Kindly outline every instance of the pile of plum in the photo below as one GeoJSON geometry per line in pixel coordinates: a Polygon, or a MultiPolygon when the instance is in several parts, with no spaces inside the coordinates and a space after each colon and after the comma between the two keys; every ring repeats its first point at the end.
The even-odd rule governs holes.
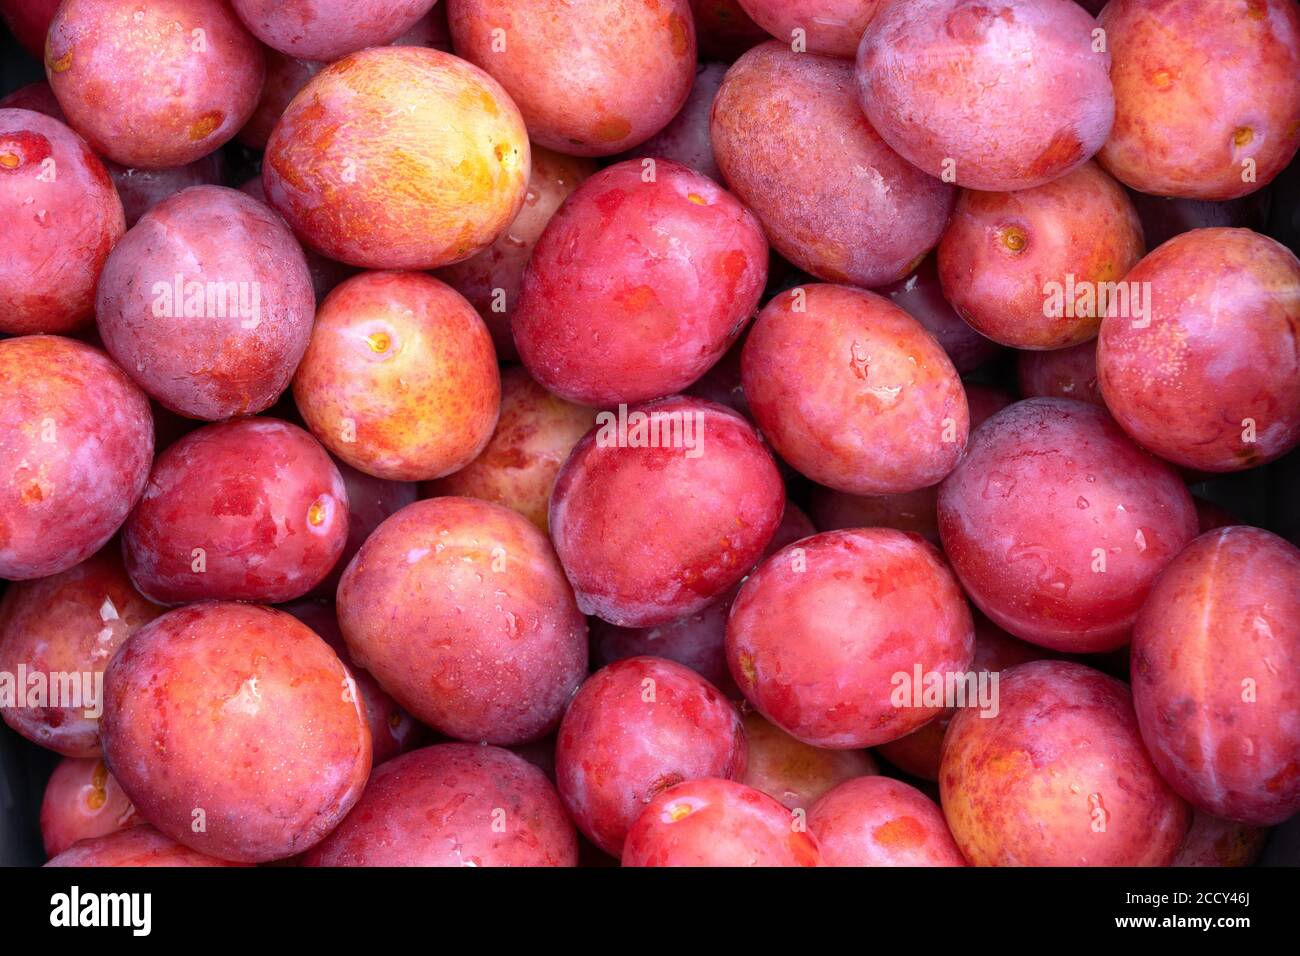
{"type": "Polygon", "coordinates": [[[1269,828],[1300,812],[1300,549],[1190,493],[1219,476],[1268,465],[1300,444],[1300,259],[1265,233],[1272,188],[1300,146],[1300,5],[1290,0],[645,0],[0,0],[0,12],[47,76],[0,99],[0,579],[0,715],[19,734],[64,756],[45,791],[41,831],[54,865],[922,865],[1245,865],[1258,857],[1269,828]]]}

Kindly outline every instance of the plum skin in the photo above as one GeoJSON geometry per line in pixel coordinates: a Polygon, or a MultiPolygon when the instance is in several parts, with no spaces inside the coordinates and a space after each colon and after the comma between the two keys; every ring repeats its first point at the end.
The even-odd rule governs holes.
{"type": "MultiPolygon", "coordinates": [[[[953,708],[904,737],[879,745],[875,751],[891,764],[910,775],[925,780],[938,781],[945,734],[957,710],[953,708]]],[[[981,615],[977,615],[975,623],[975,652],[970,669],[976,673],[989,672],[998,674],[1016,665],[1052,656],[1048,650],[1012,638],[981,615]]]]}
{"type": "Polygon", "coordinates": [[[523,368],[515,366],[502,371],[500,412],[493,435],[480,455],[460,470],[423,486],[424,497],[451,496],[475,497],[511,507],[547,533],[549,503],[557,474],[575,445],[595,425],[596,409],[567,402],[538,385],[523,368]]]}
{"type": "Polygon", "coordinates": [[[861,108],[881,137],[904,158],[933,177],[949,174],[960,187],[1003,192],[1042,186],[1078,167],[1102,148],[1114,122],[1115,104],[1109,76],[1110,54],[1094,45],[1095,21],[1071,0],[1004,0],[996,7],[956,0],[915,0],[885,5],[867,27],[857,52],[856,77],[861,108]]]}
{"type": "Polygon", "coordinates": [[[500,505],[471,498],[447,497],[417,501],[388,518],[367,540],[344,573],[337,596],[338,620],[350,655],[408,712],[433,728],[458,739],[508,745],[532,741],[554,728],[587,670],[587,627],[548,539],[525,517],[500,505]]]}
{"type": "Polygon", "coordinates": [[[731,189],[761,221],[773,247],[790,262],[822,280],[874,287],[905,279],[938,242],[956,200],[955,188],[915,168],[891,149],[864,118],[854,96],[852,66],[844,61],[791,50],[774,40],[749,50],[728,72],[713,104],[711,136],[717,163],[731,189]]]}
{"type": "Polygon", "coordinates": [[[652,159],[653,180],[646,182],[647,167],[635,159],[619,163],[586,179],[546,226],[523,273],[519,303],[511,319],[514,341],[523,364],[541,385],[571,402],[602,407],[642,402],[673,394],[692,384],[720,359],[741,332],[757,306],[767,278],[768,250],[760,223],[735,197],[700,173],[670,159],[652,159]]]}
{"type": "Polygon", "coordinates": [[[523,206],[511,224],[486,248],[473,257],[438,270],[436,275],[463,295],[475,308],[488,326],[497,355],[503,361],[518,361],[518,356],[511,330],[512,317],[519,303],[523,272],[544,229],[563,203],[597,168],[593,161],[566,156],[533,145],[530,176],[523,206]]]}
{"type": "Polygon", "coordinates": [[[745,772],[739,781],[776,799],[789,809],[810,812],[815,803],[829,791],[852,779],[873,775],[879,772],[870,754],[863,750],[830,750],[812,747],[792,737],[751,709],[744,714],[744,722],[748,744],[748,758],[745,772]]]}
{"type": "Polygon", "coordinates": [[[912,675],[916,664],[926,673],[960,673],[968,669],[975,649],[972,617],[956,582],[937,550],[917,536],[889,529],[874,528],[821,533],[786,547],[765,561],[745,582],[732,608],[727,631],[727,656],[733,678],[754,708],[793,737],[817,748],[858,749],[900,738],[937,716],[943,708],[894,704],[895,674],[912,675]]]}
{"type": "Polygon", "coordinates": [[[149,825],[141,824],[102,836],[84,839],[71,846],[47,862],[46,867],[237,867],[251,864],[222,860],[205,854],[176,842],[149,825]]]}
{"type": "Polygon", "coordinates": [[[128,167],[165,168],[187,165],[214,151],[234,136],[255,110],[266,72],[261,48],[222,0],[153,0],[144,7],[115,0],[64,0],[51,23],[45,46],[46,75],[70,124],[87,139],[98,154],[128,167]],[[202,52],[196,50],[195,32],[202,31],[202,52]]]}
{"type": "Polygon", "coordinates": [[[123,205],[104,165],[81,137],[57,118],[30,109],[6,106],[0,110],[0,212],[7,224],[6,255],[0,263],[0,334],[67,333],[86,323],[93,316],[96,285],[112,248],[125,232],[123,205]]]}
{"type": "Polygon", "coordinates": [[[928,255],[913,273],[901,280],[873,290],[888,298],[915,318],[935,337],[948,355],[957,371],[964,374],[974,370],[1003,351],[1002,347],[979,332],[957,313],[944,294],[939,275],[936,256],[928,255]]]}
{"type": "Polygon", "coordinates": [[[1001,681],[999,714],[983,718],[977,709],[964,708],[954,717],[945,740],[940,775],[942,807],[954,837],[966,858],[975,866],[1169,866],[1189,827],[1192,812],[1157,772],[1141,740],[1129,690],[1124,683],[1075,662],[1033,661],[1005,671],[1001,681]]]}
{"type": "Polygon", "coordinates": [[[880,295],[844,286],[812,284],[785,292],[771,300],[756,319],[742,354],[742,382],[753,416],[777,454],[804,475],[825,486],[856,495],[879,495],[909,492],[940,482],[955,467],[969,436],[969,412],[963,387],[946,353],[915,319],[880,295]]]}
{"type": "MultiPolygon", "coordinates": [[[[0,673],[16,674],[20,666],[50,676],[63,673],[102,674],[114,653],[132,634],[164,611],[143,597],[131,584],[116,547],[112,544],[71,569],[43,578],[12,583],[0,599],[0,673]]],[[[17,732],[36,743],[72,758],[88,758],[100,754],[98,719],[85,713],[93,704],[83,698],[84,707],[3,708],[0,715],[17,732]]]]}
{"type": "Polygon", "coordinates": [[[623,867],[704,866],[814,867],[822,865],[821,851],[815,838],[798,825],[790,812],[770,796],[728,779],[707,778],[684,782],[660,792],[645,806],[630,829],[621,859],[623,867]]]}
{"type": "Polygon", "coordinates": [[[576,156],[614,155],[644,141],[664,127],[679,112],[691,88],[697,54],[694,24],[687,0],[659,0],[651,5],[637,0],[585,0],[580,5],[561,0],[534,0],[526,5],[507,0],[446,0],[453,45],[458,54],[493,75],[518,103],[533,141],[544,147],[576,156]],[[618,44],[594,43],[590,39],[614,31],[618,44]]]}
{"type": "Polygon", "coordinates": [[[727,70],[725,63],[703,62],[697,65],[695,79],[687,101],[670,123],[648,140],[626,153],[623,158],[666,158],[680,163],[719,183],[724,182],[715,159],[710,132],[712,105],[727,70]]]}
{"type": "Polygon", "coordinates": [[[139,385],[168,409],[189,417],[215,421],[266,410],[287,390],[294,371],[308,347],[315,308],[312,280],[301,247],[275,211],[238,190],[217,186],[197,186],[182,190],[151,208],[114,248],[102,272],[96,295],[96,323],[107,350],[139,385]],[[213,297],[214,286],[224,292],[221,301],[213,297]],[[199,288],[197,304],[191,288],[199,288]]]}
{"type": "Polygon", "coordinates": [[[1087,162],[1048,184],[1008,193],[962,190],[954,215],[937,249],[938,269],[944,293],[958,313],[980,333],[1001,344],[1023,349],[1057,349],[1076,345],[1095,337],[1105,310],[1099,301],[1090,309],[1062,308],[1059,316],[1047,315],[1048,289],[1055,285],[1068,297],[1067,287],[1101,289],[1103,283],[1119,283],[1144,254],[1143,233],[1139,218],[1125,191],[1093,162],[1087,162]]]}
{"type": "Polygon", "coordinates": [[[1300,146],[1300,11],[1288,0],[1166,0],[1157,4],[1140,0],[1114,0],[1098,16],[1111,52],[1116,109],[1115,124],[1098,158],[1111,174],[1141,193],[1207,200],[1230,200],[1250,194],[1272,181],[1291,161],[1300,146]]]}
{"type": "Polygon", "coordinates": [[[746,733],[735,705],[695,672],[675,662],[653,657],[635,657],[616,662],[594,673],[572,699],[559,728],[555,755],[556,777],[561,797],[575,824],[599,847],[616,858],[621,853],[628,830],[645,804],[662,790],[686,780],[708,777],[738,778],[744,773],[747,757],[746,733]]]}
{"type": "Polygon", "coordinates": [[[309,428],[332,453],[361,472],[395,481],[432,480],[469,466],[489,443],[500,412],[500,377],[487,328],[472,306],[450,287],[429,275],[409,272],[365,272],[342,282],[327,296],[319,309],[309,345],[292,383],[295,402],[309,428]]]}
{"type": "Polygon", "coordinates": [[[715,60],[731,62],[750,48],[769,39],[770,34],[752,20],[740,5],[738,0],[690,0],[701,58],[706,61],[715,60]]]}
{"type": "Polygon", "coordinates": [[[1265,530],[1231,525],[1202,534],[1173,561],[1154,586],[1135,623],[1132,650],[1133,693],[1142,734],[1154,763],[1171,786],[1201,812],[1260,827],[1280,823],[1300,810],[1300,729],[1294,717],[1300,702],[1300,550],[1265,530]]]}
{"type": "Polygon", "coordinates": [[[1067,399],[1039,398],[1021,401],[997,414],[975,431],[964,459],[940,487],[938,501],[939,530],[946,554],[970,599],[998,625],[1022,640],[1064,652],[1098,652],[1122,647],[1152,580],[1196,534],[1197,522],[1192,498],[1172,468],[1136,446],[1101,408],[1067,399]]]}
{"type": "Polygon", "coordinates": [[[862,34],[886,0],[738,0],[742,9],[776,39],[788,44],[794,42],[796,30],[801,30],[806,52],[850,59],[856,54],[862,34]]]}
{"type": "Polygon", "coordinates": [[[322,447],[303,429],[273,418],[246,418],[207,425],[183,437],[158,456],[142,499],[124,527],[122,546],[128,572],[139,591],[159,603],[176,604],[206,599],[284,602],[303,596],[325,578],[343,553],[348,529],[348,498],[342,477],[322,447]]]}
{"type": "Polygon", "coordinates": [[[267,199],[306,244],[331,259],[369,269],[431,269],[467,259],[489,246],[516,217],[524,202],[530,169],[530,149],[522,118],[503,88],[484,71],[448,53],[420,47],[372,47],[335,61],[315,75],[290,103],[273,130],[264,155],[262,175],[267,199]]]}
{"type": "Polygon", "coordinates": [[[1171,866],[1177,867],[1243,867],[1253,865],[1261,854],[1269,835],[1269,830],[1221,819],[1194,810],[1191,827],[1171,866]]]}
{"type": "Polygon", "coordinates": [[[429,12],[438,0],[230,0],[234,11],[254,36],[263,43],[282,54],[307,60],[332,61],[363,48],[388,44],[409,30],[429,12]]]}
{"type": "Polygon", "coordinates": [[[1124,282],[1148,288],[1146,316],[1123,316],[1113,309],[1103,318],[1097,351],[1098,378],[1104,402],[1121,426],[1142,446],[1179,466],[1217,473],[1251,468],[1276,459],[1300,443],[1300,261],[1288,248],[1245,228],[1203,228],[1180,234],[1146,256],[1129,273],[1124,282]]]}
{"type": "Polygon", "coordinates": [[[1024,398],[1049,397],[1070,399],[1087,402],[1104,408],[1105,404],[1101,394],[1097,364],[1097,341],[1091,340],[1069,348],[1037,351],[1021,351],[1017,357],[1017,378],[1020,391],[1024,398]]]}
{"type": "Polygon", "coordinates": [[[87,345],[62,337],[41,335],[0,340],[0,579],[21,580],[44,577],[67,570],[100,549],[121,525],[144,491],[154,450],[154,426],[147,397],[107,355],[87,345]]]}
{"type": "Polygon", "coordinates": [[[576,833],[551,783],[542,772],[517,755],[498,747],[453,743],[432,746],[397,757],[377,768],[349,816],[304,858],[304,866],[527,866],[574,867],[579,859],[576,833]]]}
{"type": "Polygon", "coordinates": [[[549,524],[556,549],[582,611],[623,627],[647,627],[676,620],[703,609],[739,581],[756,562],[780,525],[785,506],[785,490],[775,463],[754,428],[730,409],[697,399],[673,397],[633,408],[628,414],[692,416],[696,447],[633,447],[619,447],[617,436],[607,436],[607,424],[600,421],[574,448],[556,480],[550,503],[549,524]],[[662,529],[652,540],[645,539],[644,528],[653,525],[662,529]]]}
{"type": "Polygon", "coordinates": [[[51,859],[81,840],[105,836],[144,823],[99,758],[65,758],[55,768],[46,786],[40,810],[40,825],[46,856],[51,859]]]}
{"type": "Polygon", "coordinates": [[[966,862],[955,842],[939,807],[921,792],[901,781],[879,776],[863,776],[841,783],[819,798],[808,813],[807,826],[818,842],[825,865],[832,866],[965,866],[966,862]]]}
{"type": "Polygon", "coordinates": [[[353,682],[352,689],[360,700],[371,733],[372,749],[372,765],[376,767],[388,760],[413,748],[424,735],[424,729],[383,690],[373,676],[352,662],[339,627],[334,603],[308,599],[282,604],[278,609],[290,614],[309,627],[335,651],[348,669],[353,682]]]}
{"type": "Polygon", "coordinates": [[[358,800],[371,767],[371,738],[359,700],[349,692],[349,672],[321,638],[288,614],[258,605],[208,602],[173,610],[135,633],[114,658],[106,673],[104,714],[101,729],[106,764],[141,816],[171,838],[203,853],[239,862],[264,862],[299,854],[326,836],[358,800]],[[270,775],[277,781],[272,789],[264,784],[270,775]]]}

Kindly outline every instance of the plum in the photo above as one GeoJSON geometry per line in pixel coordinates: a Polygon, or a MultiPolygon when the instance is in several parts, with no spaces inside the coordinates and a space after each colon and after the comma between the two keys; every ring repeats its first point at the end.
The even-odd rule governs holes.
{"type": "Polygon", "coordinates": [[[105,836],[145,822],[139,818],[130,802],[99,758],[64,758],[55,768],[46,786],[40,812],[40,825],[46,857],[55,857],[79,841],[105,836]]]}
{"type": "Polygon", "coordinates": [[[969,598],[997,624],[1023,640],[1065,652],[1101,652],[1122,646],[1153,580],[1196,533],[1196,516],[1191,497],[1173,469],[1136,446],[1101,408],[1067,399],[1038,398],[1022,401],[996,415],[975,432],[965,458],[939,488],[938,525],[944,548],[969,598]]]}
{"type": "Polygon", "coordinates": [[[574,867],[578,859],[577,835],[552,785],[543,773],[522,758],[499,747],[452,743],[432,746],[399,757],[376,769],[359,803],[337,829],[305,857],[305,866],[464,867],[524,866],[529,867],[574,867]]]}
{"type": "Polygon", "coordinates": [[[0,599],[0,675],[44,675],[51,698],[44,706],[0,706],[0,717],[26,738],[65,755],[80,758],[96,756],[100,751],[98,714],[102,708],[102,674],[116,650],[134,632],[158,616],[164,610],[141,596],[129,580],[116,546],[110,546],[70,569],[38,580],[12,583],[0,599]],[[72,686],[62,683],[65,675],[78,679],[72,686]],[[53,699],[57,687],[62,703],[53,699]]]}
{"type": "Polygon", "coordinates": [[[341,461],[334,461],[343,480],[348,506],[347,534],[343,550],[330,573],[312,590],[314,594],[334,596],[343,571],[365,541],[385,519],[420,498],[419,486],[410,482],[400,482],[377,478],[355,469],[341,461]]]}
{"type": "Polygon", "coordinates": [[[1198,521],[1198,530],[1200,534],[1222,527],[1244,524],[1234,514],[1221,506],[1198,496],[1193,495],[1193,500],[1196,510],[1198,521]]]}
{"type": "Polygon", "coordinates": [[[736,198],[699,172],[668,159],[625,160],[585,180],[546,226],[524,270],[519,301],[511,320],[514,340],[523,364],[542,386],[570,401],[599,406],[636,403],[671,395],[693,383],[726,352],[751,318],[767,281],[768,247],[759,222],[736,198]]]}
{"type": "Polygon", "coordinates": [[[106,166],[122,201],[127,229],[133,227],[143,215],[163,200],[187,188],[204,185],[221,185],[223,177],[223,165],[220,153],[212,153],[187,165],[162,169],[139,169],[125,167],[111,161],[106,161],[106,166]]]}
{"type": "Polygon", "coordinates": [[[435,0],[434,6],[410,28],[389,44],[395,46],[416,46],[439,50],[449,53],[453,53],[446,3],[439,3],[435,0]]]}
{"type": "Polygon", "coordinates": [[[916,536],[888,528],[825,532],[792,544],[769,558],[749,577],[732,607],[726,641],[728,661],[734,679],[751,704],[770,721],[804,743],[821,748],[856,749],[900,738],[940,714],[944,707],[925,700],[920,686],[907,693],[899,678],[911,683],[914,671],[944,676],[965,672],[972,659],[975,641],[971,614],[953,577],[936,548],[916,536]]]}
{"type": "Polygon", "coordinates": [[[411,749],[423,735],[423,728],[385,692],[371,674],[355,665],[348,653],[338,622],[334,602],[304,599],[282,605],[279,609],[289,613],[309,627],[335,651],[348,669],[353,681],[353,689],[362,704],[372,739],[372,764],[376,766],[411,749]]]}
{"type": "Polygon", "coordinates": [[[758,425],[777,453],[800,473],[825,486],[858,495],[881,495],[913,491],[940,482],[956,464],[968,439],[969,424],[966,397],[954,367],[935,339],[912,317],[880,295],[844,286],[811,284],[778,295],[761,311],[745,344],[742,360],[743,389],[758,425]]]}
{"type": "Polygon", "coordinates": [[[1272,187],[1264,187],[1236,200],[1216,201],[1153,196],[1131,190],[1127,191],[1142,224],[1147,249],[1154,249],[1175,236],[1194,229],[1209,227],[1233,227],[1248,228],[1258,232],[1265,231],[1272,205],[1272,187]]]}
{"type": "Polygon", "coordinates": [[[747,329],[716,364],[711,367],[702,377],[685,390],[684,394],[725,406],[752,421],[752,414],[744,394],[741,378],[741,358],[747,334],[747,329]]]}
{"type": "Polygon", "coordinates": [[[1015,403],[1016,399],[1012,394],[999,388],[975,383],[964,383],[969,412],[970,428],[972,432],[995,414],[1015,403]]]}
{"type": "Polygon", "coordinates": [[[1002,344],[1021,349],[1056,349],[1077,345],[1095,337],[1112,291],[1144,254],[1143,233],[1137,214],[1123,189],[1091,161],[1045,185],[1009,192],[961,191],[953,218],[938,247],[937,261],[944,294],[959,314],[979,332],[1002,344]]]}
{"type": "Polygon", "coordinates": [[[0,0],[0,16],[18,41],[28,52],[38,59],[42,56],[49,25],[62,0],[0,0]]]}
{"type": "Polygon", "coordinates": [[[1013,668],[1002,675],[998,715],[987,718],[975,709],[961,708],[951,723],[944,744],[940,781],[942,807],[952,834],[965,857],[976,866],[1169,866],[1190,826],[1190,809],[1159,776],[1144,748],[1127,685],[1078,663],[1036,660],[1013,668]]]}
{"type": "Polygon", "coordinates": [[[482,453],[464,468],[424,486],[425,496],[467,496],[495,502],[517,510],[544,532],[548,532],[548,508],[554,481],[573,447],[595,424],[596,410],[565,401],[542,388],[520,367],[509,367],[501,375],[501,407],[495,431],[482,453]]]}
{"type": "Polygon", "coordinates": [[[773,459],[754,428],[729,409],[696,399],[676,397],[625,410],[625,414],[601,413],[597,425],[575,447],[556,479],[549,511],[550,533],[581,610],[617,625],[642,628],[665,623],[698,612],[738,582],[758,560],[780,524],[785,506],[785,491],[773,459]]]}
{"type": "Polygon", "coordinates": [[[96,348],[66,338],[40,335],[0,340],[0,579],[21,580],[48,576],[67,570],[99,550],[120,527],[144,490],[153,456],[153,422],[147,398],[118,366],[96,348]]]}
{"type": "Polygon", "coordinates": [[[504,361],[517,360],[518,356],[511,330],[511,320],[518,303],[524,269],[543,230],[561,205],[597,168],[591,160],[566,156],[535,146],[532,150],[532,166],[524,205],[516,218],[489,247],[471,258],[439,270],[437,276],[457,290],[476,308],[491,332],[497,356],[504,361]]]}
{"type": "Polygon", "coordinates": [[[722,63],[700,63],[697,68],[695,80],[688,98],[681,110],[666,127],[627,154],[627,158],[646,157],[657,157],[670,159],[687,166],[715,181],[722,182],[722,176],[714,156],[710,132],[712,105],[728,68],[722,63]]]}
{"type": "Polygon", "coordinates": [[[294,58],[322,61],[331,61],[364,48],[388,44],[413,27],[431,10],[437,0],[230,0],[235,12],[256,38],[278,52],[294,58]]]}
{"type": "Polygon", "coordinates": [[[282,220],[270,208],[239,191],[217,186],[198,186],[183,190],[151,208],[114,248],[104,268],[96,294],[96,325],[108,351],[145,391],[167,408],[186,416],[213,421],[264,411],[286,390],[310,339],[315,305],[311,279],[302,250],[282,220]]]}
{"type": "Polygon", "coordinates": [[[759,217],[774,248],[791,263],[822,280],[878,287],[907,277],[937,243],[956,201],[953,187],[921,172],[893,151],[864,118],[854,96],[852,66],[841,60],[795,52],[773,40],[746,53],[728,72],[714,102],[710,132],[717,163],[731,189],[759,217]]]}
{"type": "Polygon", "coordinates": [[[756,712],[750,710],[743,717],[748,745],[748,761],[741,782],[774,798],[790,810],[802,810],[806,815],[825,793],[847,781],[878,773],[875,762],[866,750],[828,750],[810,746],[789,735],[756,712]]]}
{"type": "Polygon", "coordinates": [[[448,285],[423,273],[367,272],[344,281],[327,296],[319,311],[309,345],[292,384],[297,407],[311,430],[334,455],[366,474],[394,481],[414,481],[438,478],[464,468],[486,448],[499,416],[500,378],[488,330],[471,305],[448,285]]]}
{"type": "Polygon", "coordinates": [[[137,825],[108,835],[81,840],[46,863],[47,867],[71,867],[82,868],[107,867],[227,867],[248,865],[218,859],[182,845],[147,825],[137,825]]]}
{"type": "Polygon", "coordinates": [[[612,663],[589,678],[573,698],[560,725],[555,755],[558,789],[570,816],[582,832],[605,852],[619,857],[629,828],[642,810],[661,791],[687,780],[712,777],[738,778],[746,771],[746,733],[735,705],[695,672],[675,662],[653,657],[635,657],[612,663]]]}
{"type": "Polygon", "coordinates": [[[260,47],[223,0],[152,0],[147,6],[125,0],[64,0],[51,24],[45,46],[46,75],[72,127],[85,137],[98,154],[128,167],[165,168],[187,165],[216,150],[235,135],[255,110],[266,71],[260,47]]]}
{"type": "Polygon", "coordinates": [[[1269,830],[1218,818],[1194,810],[1190,829],[1171,865],[1177,867],[1244,867],[1253,865],[1261,854],[1269,834],[1269,830]]]}
{"type": "Polygon", "coordinates": [[[701,58],[707,61],[718,60],[730,62],[755,45],[768,39],[770,35],[753,21],[740,5],[739,0],[690,0],[701,58]]]}
{"type": "Polygon", "coordinates": [[[0,333],[15,334],[69,332],[86,323],[93,314],[96,283],[112,248],[126,231],[122,204],[105,167],[82,139],[60,121],[29,109],[0,107],[0,212],[9,236],[0,259],[0,333]]]}
{"type": "Polygon", "coordinates": [[[1278,824],[1300,811],[1300,727],[1295,716],[1300,707],[1300,550],[1278,537],[1255,527],[1231,526],[1204,533],[1176,557],[1155,584],[1134,625],[1132,652],[1133,694],[1142,735],[1156,767],[1175,790],[1200,811],[1257,827],[1278,824]]]}
{"type": "Polygon", "coordinates": [[[267,197],[303,241],[325,256],[359,267],[377,269],[430,269],[467,259],[489,246],[512,222],[524,204],[530,167],[530,148],[521,116],[501,85],[475,66],[441,51],[419,47],[375,47],[350,55],[318,72],[289,104],[267,142],[262,173],[267,197]]]}
{"type": "Polygon", "coordinates": [[[1111,53],[1115,108],[1115,125],[1099,157],[1113,176],[1142,193],[1209,200],[1227,200],[1247,195],[1272,181],[1290,162],[1300,146],[1300,10],[1289,0],[1164,0],[1112,0],[1099,17],[1111,53]]]}
{"type": "Polygon", "coordinates": [[[158,457],[142,499],[124,527],[122,543],[127,570],[140,592],[163,605],[206,599],[281,602],[301,597],[321,582],[339,560],[348,534],[348,499],[342,477],[324,449],[304,430],[274,418],[247,418],[200,427],[174,443],[158,457]]]}
{"type": "Polygon", "coordinates": [[[505,745],[525,742],[543,736],[556,725],[587,670],[587,629],[549,542],[529,520],[502,506],[472,498],[446,497],[415,502],[388,518],[367,540],[345,572],[337,594],[338,619],[352,660],[370,672],[396,701],[419,720],[454,738],[505,745]]]}
{"type": "Polygon", "coordinates": [[[526,121],[530,137],[541,146],[578,156],[603,156],[617,154],[645,140],[668,124],[684,104],[692,83],[697,51],[694,25],[688,0],[584,0],[580,5],[564,0],[533,0],[525,5],[509,0],[446,0],[453,45],[458,54],[492,74],[516,101],[526,121]]]}
{"type": "Polygon", "coordinates": [[[945,297],[940,281],[936,256],[930,255],[925,258],[917,269],[904,279],[874,290],[888,298],[918,321],[937,339],[958,372],[964,374],[972,371],[1002,352],[1002,348],[976,330],[962,318],[945,297]]]}
{"type": "MultiPolygon", "coordinates": [[[[256,110],[237,135],[239,141],[255,150],[264,150],[275,126],[294,97],[327,64],[318,60],[302,59],[267,48],[266,53],[266,78],[256,110]]],[[[388,44],[373,45],[419,46],[451,53],[451,47],[444,6],[436,6],[409,30],[388,44]]]]}
{"type": "Polygon", "coordinates": [[[265,150],[272,132],[292,100],[327,64],[323,62],[299,59],[268,49],[266,53],[266,75],[257,107],[237,135],[238,141],[255,150],[265,150]]]}
{"type": "Polygon", "coordinates": [[[940,543],[937,513],[938,486],[930,486],[913,491],[890,495],[870,496],[852,495],[818,486],[811,492],[810,509],[815,526],[822,531],[877,527],[890,528],[919,535],[935,545],[940,543]]]}
{"type": "Polygon", "coordinates": [[[1112,306],[1103,320],[1097,354],[1099,381],[1105,403],[1120,425],[1141,445],[1177,465],[1209,472],[1228,472],[1254,467],[1279,457],[1300,443],[1300,260],[1282,244],[1246,229],[1206,228],[1178,235],[1145,257],[1129,273],[1124,284],[1142,292],[1146,307],[1137,315],[1112,306]]]}
{"type": "MultiPolygon", "coordinates": [[[[23,86],[0,99],[0,108],[17,109],[25,109],[44,114],[66,125],[66,118],[48,82],[38,81],[23,86]]],[[[1,6],[4,0],[0,0],[1,6]]]]}
{"type": "Polygon", "coordinates": [[[738,0],[742,8],[758,24],[775,38],[796,48],[798,52],[806,52],[844,58],[855,57],[864,30],[886,0],[738,0]]]}
{"type": "Polygon", "coordinates": [[[1004,0],[996,5],[957,0],[915,0],[885,5],[868,25],[857,52],[856,73],[861,107],[880,136],[904,158],[928,174],[970,189],[1002,192],[1042,186],[1078,167],[1102,149],[1115,117],[1115,102],[1109,77],[1110,56],[1095,34],[1097,22],[1071,0],[1004,0]]]}
{"type": "Polygon", "coordinates": [[[1020,392],[1024,398],[1047,397],[1071,399],[1105,407],[1100,389],[1097,365],[1097,341],[1090,340],[1068,348],[1019,352],[1017,358],[1017,375],[1020,392]]]}
{"type": "Polygon", "coordinates": [[[825,865],[839,867],[890,866],[926,866],[959,867],[966,863],[938,806],[925,794],[903,782],[880,776],[863,776],[839,784],[816,801],[808,815],[807,826],[819,843],[825,865]]]}
{"type": "Polygon", "coordinates": [[[106,701],[101,728],[106,765],[142,817],[172,839],[202,853],[242,863],[282,859],[308,849],[336,827],[360,796],[371,767],[371,739],[360,703],[351,691],[350,675],[335,653],[313,632],[288,614],[258,605],[206,602],[171,611],[133,634],[112,661],[105,676],[106,701]]]}
{"type": "Polygon", "coordinates": [[[741,696],[730,676],[725,657],[725,630],[731,602],[724,596],[693,613],[660,625],[642,628],[620,627],[594,617],[589,621],[593,662],[599,667],[632,657],[646,656],[667,659],[684,665],[699,674],[730,699],[738,700],[741,696]]]}
{"type": "Polygon", "coordinates": [[[818,843],[786,808],[768,795],[728,779],[700,779],[681,783],[660,792],[642,811],[630,829],[622,856],[623,867],[811,867],[823,865],[818,843]]]}
{"type": "MultiPolygon", "coordinates": [[[[302,250],[307,265],[316,302],[318,306],[327,294],[343,281],[357,273],[357,269],[322,255],[309,247],[303,246],[302,250]]],[[[238,187],[240,191],[269,206],[261,176],[259,175],[245,182],[238,187]]]]}
{"type": "MultiPolygon", "coordinates": [[[[899,769],[914,777],[932,781],[938,781],[944,736],[957,708],[951,708],[906,736],[877,746],[877,753],[899,769]]],[[[971,670],[977,674],[998,673],[1018,664],[1051,656],[1045,649],[1012,638],[981,615],[975,615],[975,649],[971,670]]]]}
{"type": "MultiPolygon", "coordinates": [[[[698,673],[729,698],[738,700],[742,697],[732,678],[726,661],[725,642],[727,619],[731,605],[738,590],[738,585],[697,612],[667,623],[646,628],[620,627],[593,617],[590,621],[593,660],[601,666],[630,657],[645,656],[665,658],[687,666],[698,673]]],[[[764,557],[796,541],[817,533],[811,521],[796,505],[788,501],[781,523],[764,551],[764,557]]]]}

